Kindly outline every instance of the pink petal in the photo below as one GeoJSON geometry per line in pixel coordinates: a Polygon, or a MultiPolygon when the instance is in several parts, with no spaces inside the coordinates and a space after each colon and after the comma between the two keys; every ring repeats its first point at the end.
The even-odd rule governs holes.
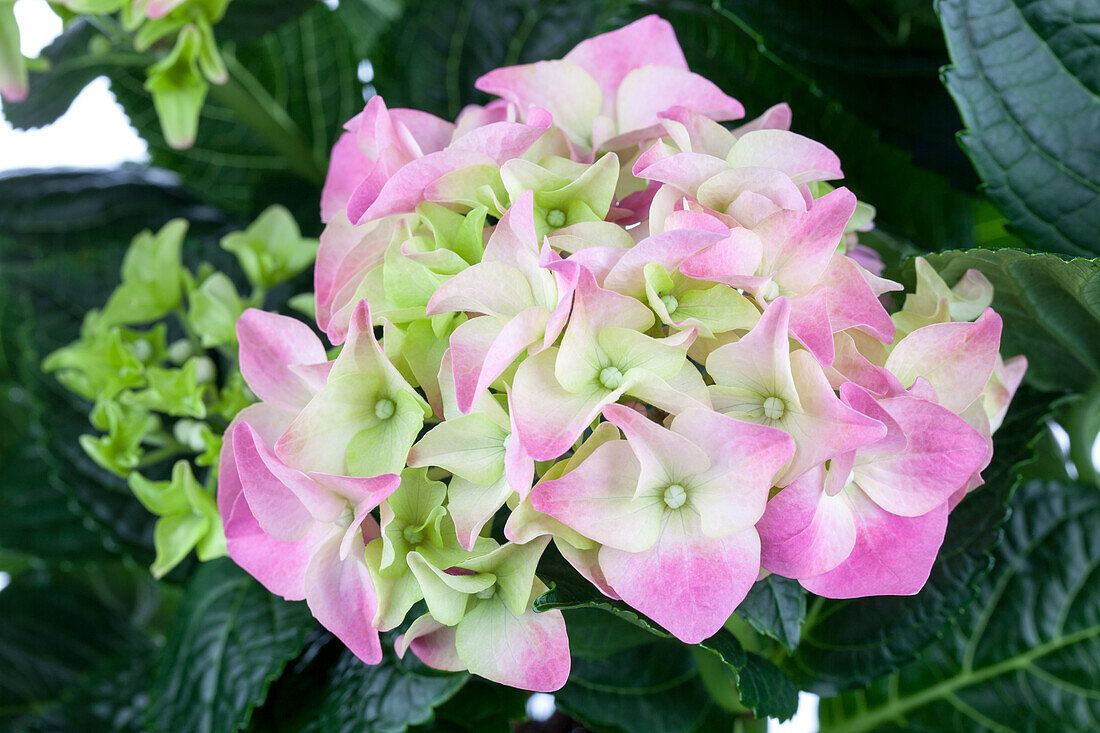
{"type": "Polygon", "coordinates": [[[368,664],[377,664],[383,658],[378,631],[371,625],[377,609],[377,599],[363,555],[363,545],[360,539],[358,551],[350,553],[345,561],[340,559],[340,536],[338,535],[319,547],[306,572],[306,600],[315,618],[346,645],[359,659],[368,664]]]}
{"type": "Polygon", "coordinates": [[[465,414],[471,410],[476,399],[490,387],[528,346],[541,339],[546,325],[546,311],[538,307],[532,307],[524,310],[504,324],[491,317],[474,318],[462,324],[452,333],[450,341],[457,402],[460,411],[465,414]]]}
{"type": "Polygon", "coordinates": [[[673,107],[682,107],[719,121],[737,119],[744,116],[744,109],[740,102],[727,95],[713,83],[703,77],[685,70],[671,67],[648,65],[629,72],[623,79],[617,93],[616,106],[618,128],[620,132],[643,129],[661,123],[658,114],[673,107]]]}
{"type": "Polygon", "coordinates": [[[908,386],[919,376],[928,380],[944,406],[956,413],[961,412],[983,392],[997,362],[1002,324],[1001,318],[992,309],[988,309],[973,323],[964,322],[935,324],[916,329],[895,346],[886,362],[886,368],[896,376],[902,384],[908,386]]]}
{"type": "Polygon", "coordinates": [[[296,319],[249,308],[238,319],[236,329],[240,346],[240,367],[242,375],[252,390],[263,400],[290,411],[301,409],[312,397],[312,392],[302,380],[288,369],[292,365],[313,364],[327,361],[325,350],[320,340],[307,325],[296,319]]]}
{"type": "Polygon", "coordinates": [[[512,402],[517,435],[527,453],[535,460],[548,460],[557,458],[570,448],[583,431],[598,415],[604,405],[615,401],[621,393],[621,389],[611,393],[601,390],[575,394],[565,391],[557,381],[554,371],[558,349],[548,349],[521,362],[513,381],[512,402]]]}
{"type": "Polygon", "coordinates": [[[398,636],[394,643],[398,658],[403,658],[406,651],[411,650],[415,656],[429,666],[435,669],[454,672],[467,670],[466,666],[458,656],[455,646],[455,628],[446,626],[436,621],[430,615],[425,614],[414,621],[405,634],[398,636]]]}
{"type": "Polygon", "coordinates": [[[657,539],[664,502],[634,498],[639,476],[639,464],[626,441],[611,441],[600,446],[576,468],[557,479],[540,483],[533,488],[530,495],[532,505],[536,510],[552,517],[594,541],[633,552],[648,549],[657,539]]]}
{"type": "Polygon", "coordinates": [[[371,169],[374,162],[360,150],[355,133],[343,132],[333,147],[330,156],[330,163],[321,195],[321,218],[325,223],[332,219],[346,207],[351,194],[371,169]]]}
{"type": "Polygon", "coordinates": [[[516,615],[498,596],[476,605],[456,627],[455,646],[459,656],[473,673],[495,682],[532,691],[551,692],[561,688],[568,679],[571,664],[566,626],[561,612],[556,610],[538,613],[529,607],[522,615],[516,615]]]}
{"type": "Polygon", "coordinates": [[[734,167],[770,167],[782,171],[796,184],[843,178],[839,157],[823,144],[784,129],[760,129],[743,132],[725,159],[734,167]]]}
{"type": "Polygon", "coordinates": [[[688,67],[671,24],[655,15],[649,15],[616,30],[582,41],[563,58],[587,71],[599,85],[606,99],[612,99],[623,79],[633,70],[649,65],[675,68],[686,71],[688,67]]]}
{"type": "Polygon", "coordinates": [[[761,564],[766,570],[790,578],[807,578],[832,570],[851,554],[856,542],[856,526],[854,514],[844,495],[829,496],[824,490],[825,468],[819,465],[790,484],[768,502],[766,511],[756,527],[761,539],[761,564]]]}
{"type": "Polygon", "coordinates": [[[623,254],[603,279],[603,287],[641,300],[645,299],[644,267],[651,263],[659,263],[669,272],[675,271],[686,258],[725,238],[728,230],[719,233],[697,229],[673,229],[645,238],[623,254]]]}
{"type": "Polygon", "coordinates": [[[695,515],[684,512],[668,512],[658,540],[648,551],[632,553],[606,546],[600,548],[599,561],[608,582],[623,600],[658,623],[683,642],[693,644],[710,637],[720,629],[754,584],[759,574],[760,541],[755,529],[750,529],[719,539],[704,536],[695,515]]]}
{"type": "Polygon", "coordinates": [[[360,224],[368,220],[377,219],[393,214],[411,212],[423,197],[424,188],[445,174],[463,167],[496,163],[492,158],[482,153],[468,150],[443,150],[417,159],[404,166],[391,176],[384,179],[368,179],[353,192],[348,204],[348,219],[354,223],[360,224]]]}
{"type": "Polygon", "coordinates": [[[943,541],[948,513],[946,502],[921,517],[901,517],[887,513],[859,491],[848,491],[857,517],[857,535],[854,548],[848,558],[837,567],[821,575],[801,580],[802,585],[815,594],[830,598],[851,598],[875,595],[911,595],[919,592],[926,582],[943,541]]]}
{"type": "Polygon", "coordinates": [[[988,446],[985,438],[961,418],[939,405],[909,394],[875,400],[870,394],[854,385],[843,385],[841,394],[846,403],[865,414],[873,415],[876,407],[889,415],[887,426],[901,435],[889,435],[879,443],[868,445],[856,453],[855,480],[863,491],[884,510],[903,516],[919,516],[942,504],[976,472],[981,469],[987,455],[988,446]]]}
{"type": "Polygon", "coordinates": [[[690,409],[677,414],[670,426],[672,431],[688,438],[710,458],[711,465],[706,471],[692,478],[689,494],[690,505],[698,512],[703,532],[710,537],[726,536],[752,527],[763,514],[777,472],[790,460],[794,450],[794,441],[783,431],[772,427],[752,424],[709,410],[690,409]]]}
{"type": "Polygon", "coordinates": [[[242,421],[236,425],[233,436],[235,462],[250,509],[265,532],[282,541],[295,541],[305,536],[316,522],[331,523],[339,517],[345,506],[343,499],[322,488],[303,474],[287,466],[277,458],[248,424],[242,421]]]}

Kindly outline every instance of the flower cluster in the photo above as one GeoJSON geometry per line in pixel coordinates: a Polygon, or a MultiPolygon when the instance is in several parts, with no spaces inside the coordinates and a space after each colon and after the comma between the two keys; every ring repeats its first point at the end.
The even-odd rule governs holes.
{"type": "Polygon", "coordinates": [[[382,658],[379,632],[396,629],[422,600],[424,611],[394,643],[435,668],[461,670],[532,690],[556,690],[569,676],[568,640],[561,612],[535,613],[532,603],[545,589],[536,565],[550,542],[597,589],[655,620],[684,642],[697,643],[718,631],[763,572],[779,573],[828,598],[916,593],[928,578],[951,508],[981,481],[996,430],[1026,366],[1022,359],[1002,362],[990,283],[974,271],[951,289],[920,259],[916,291],[892,317],[882,295],[902,287],[872,272],[876,259],[854,242],[872,214],[850,191],[823,183],[841,177],[840,161],[826,146],[789,131],[790,111],[783,104],[732,130],[718,123],[743,117],[742,105],[688,69],[669,23],[650,17],[580,44],[562,59],[494,70],[477,82],[499,100],[464,110],[454,124],[414,110],[390,110],[375,96],[336,145],[322,204],[325,227],[315,271],[317,325],[340,350],[333,360],[310,328],[290,318],[249,309],[237,323],[242,374],[262,401],[244,410],[226,434],[218,496],[230,555],[276,594],[307,601],[315,616],[367,663],[382,658]]]}

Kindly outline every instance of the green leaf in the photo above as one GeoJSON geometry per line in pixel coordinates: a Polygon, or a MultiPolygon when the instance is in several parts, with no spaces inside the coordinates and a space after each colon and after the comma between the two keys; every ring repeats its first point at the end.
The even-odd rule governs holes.
{"type": "Polygon", "coordinates": [[[378,665],[366,665],[346,649],[329,677],[314,729],[326,733],[346,733],[368,730],[372,733],[400,733],[410,726],[425,723],[432,719],[433,709],[453,696],[470,679],[468,674],[440,674],[419,665],[414,669],[412,659],[400,660],[388,653],[378,665]]]}
{"type": "Polygon", "coordinates": [[[146,664],[156,646],[149,632],[159,630],[166,599],[165,589],[152,581],[144,571],[131,570],[112,564],[76,566],[64,571],[38,565],[18,575],[0,594],[0,679],[0,729],[14,730],[131,730],[118,715],[126,705],[135,703],[128,677],[131,671],[146,664]],[[112,707],[96,707],[95,701],[112,700],[112,707]]]}
{"type": "Polygon", "coordinates": [[[947,635],[914,662],[864,691],[822,701],[824,729],[858,733],[893,724],[919,730],[986,731],[1048,730],[1093,731],[1100,719],[1100,698],[1095,694],[1100,680],[1100,586],[1096,581],[1097,549],[1100,544],[1100,494],[1094,488],[1034,481],[1018,490],[1002,544],[997,549],[995,570],[983,584],[978,600],[947,635]]]}
{"type": "Polygon", "coordinates": [[[45,126],[57,120],[68,108],[81,91],[96,78],[116,68],[142,68],[152,60],[148,55],[128,50],[112,50],[95,53],[90,50],[91,41],[100,36],[88,19],[75,19],[63,33],[41,52],[41,57],[50,62],[47,70],[31,73],[29,91],[26,101],[18,103],[4,101],[3,116],[18,130],[45,126]]]}
{"type": "Polygon", "coordinates": [[[725,729],[732,729],[732,723],[705,690],[689,648],[671,639],[652,642],[603,657],[574,658],[568,684],[554,694],[556,705],[591,730],[599,732],[646,733],[709,731],[716,719],[726,717],[725,729]]]}
{"type": "MultiPolygon", "coordinates": [[[[56,248],[104,247],[106,243],[122,247],[103,263],[101,271],[113,273],[110,282],[116,281],[121,253],[131,237],[143,229],[159,229],[172,218],[179,217],[189,220],[191,237],[203,237],[226,228],[231,223],[225,214],[201,204],[182,189],[176,176],[168,171],[133,166],[109,171],[70,171],[58,170],[0,175],[0,235],[18,242],[23,251],[18,253],[21,261],[32,262],[56,248]]],[[[104,281],[95,281],[96,290],[88,305],[102,306],[104,281]]],[[[86,265],[99,265],[90,258],[86,265]]]]}
{"type": "Polygon", "coordinates": [[[219,41],[246,41],[274,30],[312,8],[314,4],[313,0],[233,0],[229,5],[223,18],[214,28],[219,41]]]}
{"type": "Polygon", "coordinates": [[[1100,5],[1069,0],[941,0],[937,5],[953,64],[943,78],[959,108],[966,128],[959,138],[984,183],[985,191],[1010,221],[1037,249],[1079,255],[1100,254],[1096,233],[1100,228],[1100,163],[1096,151],[1096,132],[1100,127],[1100,46],[1096,42],[1096,27],[1100,20],[1100,5]]]}
{"type": "Polygon", "coordinates": [[[287,662],[299,654],[312,620],[305,603],[288,603],[274,596],[227,559],[201,565],[189,585],[180,608],[167,633],[167,644],[152,678],[147,722],[153,731],[236,731],[246,726],[253,709],[264,700],[269,684],[279,676],[287,662]]]}
{"type": "Polygon", "coordinates": [[[953,251],[930,255],[926,258],[948,283],[952,284],[969,268],[980,270],[994,285],[993,307],[1004,320],[1001,348],[1003,355],[1025,354],[1030,361],[1026,381],[1041,389],[1056,391],[1071,389],[1084,392],[1100,377],[1100,260],[1073,259],[1068,261],[1053,255],[1032,254],[1017,250],[992,250],[953,251]]]}
{"type": "Polygon", "coordinates": [[[167,144],[143,86],[145,77],[140,71],[120,69],[110,74],[112,90],[136,129],[146,141],[154,164],[177,171],[186,187],[197,196],[224,209],[255,215],[268,204],[279,202],[291,207],[299,221],[316,221],[319,189],[325,173],[330,150],[346,121],[361,110],[363,101],[356,73],[358,62],[352,47],[351,32],[328,7],[316,2],[311,9],[266,35],[253,37],[222,49],[230,79],[225,85],[212,85],[199,121],[195,145],[185,150],[174,150],[167,144]]]}
{"type": "Polygon", "coordinates": [[[1030,460],[1032,442],[1044,429],[1042,421],[1050,406],[1042,396],[1024,391],[1017,398],[1000,430],[994,435],[994,459],[983,475],[988,483],[964,500],[951,514],[944,543],[925,587],[916,596],[896,597],[887,596],[835,601],[817,598],[811,603],[799,648],[782,665],[805,688],[826,696],[863,685],[913,659],[926,646],[974,599],[978,586],[990,568],[992,550],[1000,540],[1002,524],[1007,513],[1006,504],[1014,486],[1021,459],[1030,460]]]}
{"type": "Polygon", "coordinates": [[[526,701],[529,694],[525,691],[491,682],[478,677],[471,677],[467,683],[451,698],[435,710],[435,723],[416,729],[420,733],[428,733],[432,731],[467,731],[471,733],[511,733],[514,729],[511,723],[526,720],[526,701]]]}
{"type": "Polygon", "coordinates": [[[778,641],[789,651],[793,651],[798,645],[801,633],[801,627],[806,615],[806,592],[797,581],[772,574],[756,583],[737,609],[737,613],[751,624],[754,629],[778,641]]]}

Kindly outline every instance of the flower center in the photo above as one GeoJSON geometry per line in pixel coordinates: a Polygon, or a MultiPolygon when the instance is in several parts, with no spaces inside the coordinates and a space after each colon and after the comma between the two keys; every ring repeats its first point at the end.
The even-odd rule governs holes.
{"type": "Polygon", "coordinates": [[[613,366],[608,366],[601,370],[599,377],[599,381],[604,388],[612,390],[616,389],[621,385],[623,377],[622,372],[617,368],[613,366]]]}
{"type": "Polygon", "coordinates": [[[395,412],[395,405],[393,401],[387,398],[382,398],[376,402],[374,409],[374,413],[379,420],[385,420],[393,416],[395,412]]]}
{"type": "Polygon", "coordinates": [[[682,485],[678,484],[671,484],[665,490],[663,496],[663,500],[668,508],[673,509],[677,509],[685,504],[687,497],[686,491],[682,485]]]}
{"type": "Polygon", "coordinates": [[[503,439],[502,444],[502,449],[507,450],[509,446],[512,436],[509,432],[503,439]]]}
{"type": "Polygon", "coordinates": [[[661,296],[660,298],[668,313],[671,314],[678,308],[678,300],[671,294],[661,296]]]}
{"type": "Polygon", "coordinates": [[[763,403],[763,412],[765,417],[770,420],[781,420],[786,411],[786,407],[784,401],[778,397],[772,396],[765,399],[763,403]]]}
{"type": "Polygon", "coordinates": [[[564,212],[558,209],[551,209],[546,214],[546,221],[548,225],[555,228],[562,227],[566,221],[566,216],[564,212]]]}
{"type": "Polygon", "coordinates": [[[411,526],[407,526],[402,533],[404,538],[407,543],[411,545],[418,545],[423,539],[423,535],[420,530],[411,526]]]}
{"type": "Polygon", "coordinates": [[[482,600],[486,600],[491,598],[495,595],[496,591],[496,586],[494,585],[487,588],[476,593],[476,597],[482,600]]]}
{"type": "Polygon", "coordinates": [[[770,302],[779,296],[779,287],[774,281],[770,281],[763,287],[762,295],[765,300],[770,302]]]}

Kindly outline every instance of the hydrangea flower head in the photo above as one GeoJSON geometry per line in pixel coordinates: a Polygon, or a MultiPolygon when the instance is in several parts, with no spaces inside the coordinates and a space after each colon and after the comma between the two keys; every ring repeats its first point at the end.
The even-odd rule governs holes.
{"type": "Polygon", "coordinates": [[[527,690],[557,690],[570,676],[569,642],[561,611],[537,612],[535,601],[549,588],[538,562],[551,542],[595,592],[629,606],[687,644],[718,633],[762,573],[777,572],[828,598],[915,593],[926,583],[951,511],[981,480],[997,430],[1027,363],[999,357],[1000,327],[988,281],[973,271],[952,287],[918,259],[916,291],[891,315],[880,296],[901,286],[881,277],[881,263],[858,242],[874,215],[849,189],[824,184],[842,177],[841,161],[826,146],[791,131],[791,110],[781,103],[733,130],[721,124],[744,116],[740,102],[689,70],[669,24],[652,16],[579,45],[561,59],[499,69],[480,78],[477,88],[500,97],[449,122],[372,98],[337,142],[322,202],[323,232],[315,272],[317,325],[338,352],[332,359],[308,325],[250,309],[238,321],[241,371],[260,401],[243,411],[226,433],[218,498],[230,555],[276,594],[307,601],[317,618],[369,664],[383,655],[379,634],[411,622],[393,648],[441,670],[464,670],[527,690]]]}

